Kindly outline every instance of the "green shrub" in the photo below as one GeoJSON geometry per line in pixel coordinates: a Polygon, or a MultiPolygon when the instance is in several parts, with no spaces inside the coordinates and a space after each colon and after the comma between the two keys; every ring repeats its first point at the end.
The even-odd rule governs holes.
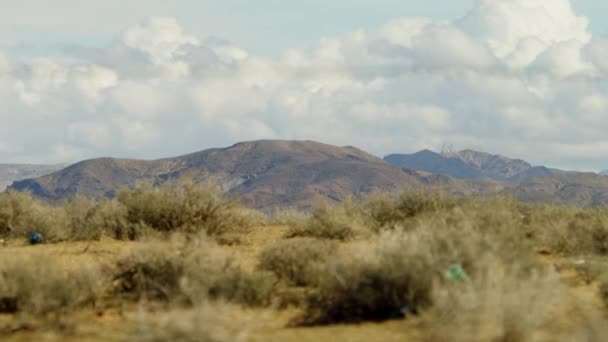
{"type": "Polygon", "coordinates": [[[333,242],[309,238],[295,238],[287,240],[280,240],[268,246],[261,252],[259,268],[265,270],[274,272],[278,277],[287,281],[290,285],[301,286],[316,285],[318,282],[319,267],[326,259],[331,257],[336,246],[333,242]]]}

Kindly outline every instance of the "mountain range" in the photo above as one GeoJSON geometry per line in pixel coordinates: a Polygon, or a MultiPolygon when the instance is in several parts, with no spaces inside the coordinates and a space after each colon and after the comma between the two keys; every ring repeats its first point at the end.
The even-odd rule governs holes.
{"type": "Polygon", "coordinates": [[[339,147],[312,141],[289,141],[263,140],[239,143],[225,148],[215,148],[177,157],[153,160],[102,158],[83,161],[46,175],[13,182],[11,189],[19,191],[29,191],[38,197],[54,201],[65,199],[77,194],[94,197],[111,196],[121,187],[131,187],[142,181],[155,185],[187,176],[198,182],[209,182],[217,185],[221,191],[239,198],[247,206],[268,211],[277,208],[309,209],[321,201],[336,203],[348,198],[376,192],[396,192],[408,189],[439,189],[447,194],[480,196],[506,194],[524,200],[597,207],[608,203],[608,177],[591,173],[569,172],[532,165],[522,160],[469,150],[445,153],[437,153],[426,150],[411,154],[393,154],[382,159],[354,147],[339,147]]]}
{"type": "Polygon", "coordinates": [[[11,188],[21,191],[26,190],[41,198],[60,200],[76,194],[88,196],[111,196],[121,186],[132,186],[138,181],[156,184],[186,176],[200,182],[212,182],[218,184],[221,190],[227,193],[238,195],[245,204],[258,208],[266,208],[287,206],[306,208],[319,200],[340,201],[354,194],[374,192],[387,192],[406,187],[417,188],[424,186],[423,177],[397,168],[372,155],[353,147],[338,147],[310,141],[256,141],[236,144],[227,148],[217,148],[182,156],[151,161],[104,158],[89,160],[74,164],[60,171],[43,177],[15,182],[11,188]]]}

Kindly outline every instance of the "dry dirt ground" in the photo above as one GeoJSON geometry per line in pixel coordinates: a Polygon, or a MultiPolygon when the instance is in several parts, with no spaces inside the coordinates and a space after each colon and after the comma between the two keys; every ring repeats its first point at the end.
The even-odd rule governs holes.
{"type": "MultiPolygon", "coordinates": [[[[366,341],[422,341],[420,321],[417,317],[380,323],[374,323],[296,328],[288,327],[288,323],[298,312],[294,309],[279,310],[263,309],[241,309],[235,318],[247,322],[243,328],[242,341],[366,341]]],[[[1,341],[126,341],[137,335],[140,324],[148,316],[163,312],[162,306],[157,309],[146,307],[145,311],[137,304],[110,305],[106,310],[92,309],[84,309],[57,320],[59,325],[65,324],[65,328],[56,326],[51,329],[29,329],[27,324],[11,333],[0,335],[1,341]]],[[[92,262],[109,265],[122,255],[137,246],[137,242],[126,242],[110,240],[91,242],[74,242],[32,246],[27,245],[25,241],[10,241],[5,245],[0,245],[0,260],[7,256],[43,250],[64,260],[66,268],[73,265],[92,262]]],[[[577,299],[598,311],[603,310],[597,286],[594,282],[587,282],[583,272],[577,271],[582,260],[572,260],[539,253],[539,258],[548,263],[553,264],[567,282],[570,289],[577,299]]],[[[280,238],[284,231],[284,227],[274,226],[255,229],[240,245],[224,247],[236,253],[248,269],[256,267],[258,253],[267,245],[280,238]]],[[[19,318],[9,315],[0,315],[0,324],[10,322],[15,323],[19,318]]]]}

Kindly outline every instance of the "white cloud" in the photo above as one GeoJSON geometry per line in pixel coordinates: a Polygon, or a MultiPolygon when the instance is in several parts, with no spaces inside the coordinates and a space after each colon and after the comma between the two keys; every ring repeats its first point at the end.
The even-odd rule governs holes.
{"type": "Polygon", "coordinates": [[[472,35],[487,43],[498,57],[503,58],[513,53],[523,40],[532,38],[547,46],[571,40],[576,40],[584,44],[590,41],[591,35],[588,31],[588,18],[577,16],[573,10],[569,0],[477,0],[474,8],[461,20],[456,24],[472,35]]]}
{"type": "Polygon", "coordinates": [[[19,60],[0,58],[0,98],[2,102],[0,136],[13,145],[0,149],[0,160],[62,161],[102,155],[160,157],[257,138],[314,139],[336,144],[360,146],[378,154],[438,147],[447,142],[463,148],[477,148],[565,167],[604,168],[601,153],[582,162],[570,153],[608,144],[606,113],[608,106],[608,88],[604,85],[608,72],[608,43],[587,33],[587,20],[574,14],[567,0],[482,0],[462,19],[450,24],[422,18],[399,18],[374,31],[361,30],[334,37],[326,37],[309,47],[289,49],[278,59],[262,58],[221,39],[193,36],[171,18],[152,18],[124,30],[112,44],[102,48],[71,47],[66,58],[19,60]]]}
{"type": "Polygon", "coordinates": [[[153,64],[163,64],[172,61],[184,53],[183,48],[189,45],[196,46],[200,44],[198,38],[184,33],[180,26],[174,18],[168,18],[152,17],[142,24],[133,26],[127,29],[122,36],[122,42],[128,47],[142,51],[147,54],[153,64]]]}

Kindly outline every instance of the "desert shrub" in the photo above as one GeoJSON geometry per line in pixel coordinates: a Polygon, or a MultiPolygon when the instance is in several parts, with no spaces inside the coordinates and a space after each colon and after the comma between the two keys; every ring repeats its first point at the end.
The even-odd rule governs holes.
{"type": "Polygon", "coordinates": [[[69,267],[63,262],[49,254],[32,252],[24,255],[5,257],[0,264],[0,299],[4,304],[5,311],[13,311],[28,314],[43,314],[60,311],[68,311],[85,304],[94,302],[101,295],[106,277],[96,265],[73,265],[69,267]]]}
{"type": "Polygon", "coordinates": [[[348,240],[366,233],[366,228],[359,211],[359,208],[348,202],[339,206],[333,207],[327,206],[316,209],[309,219],[305,221],[294,222],[286,234],[286,238],[303,237],[309,237],[322,239],[341,240],[348,240]]]}
{"type": "Polygon", "coordinates": [[[377,231],[383,228],[394,228],[397,226],[407,226],[413,218],[424,214],[437,212],[441,210],[447,210],[455,205],[456,200],[445,198],[438,194],[429,194],[418,192],[408,192],[402,193],[395,198],[387,196],[373,196],[364,201],[364,211],[369,217],[369,221],[373,229],[377,231]]]}
{"type": "Polygon", "coordinates": [[[556,213],[552,218],[547,218],[546,224],[549,226],[544,236],[546,242],[555,252],[570,254],[587,254],[608,255],[608,212],[604,209],[591,209],[561,208],[560,212],[556,213]]]}
{"type": "Polygon", "coordinates": [[[21,193],[9,191],[4,193],[0,194],[0,235],[7,237],[25,237],[31,231],[36,231],[43,234],[46,241],[60,241],[69,238],[70,232],[69,220],[66,212],[64,208],[56,208],[36,200],[29,193],[21,193]]]}
{"type": "Polygon", "coordinates": [[[423,317],[423,333],[427,341],[453,341],[457,342],[494,341],[516,342],[533,341],[601,341],[603,318],[591,310],[576,302],[560,279],[559,275],[549,268],[537,267],[531,270],[518,264],[517,260],[506,262],[491,255],[484,255],[479,265],[485,270],[463,282],[448,284],[435,285],[432,296],[433,304],[423,317]]]}
{"type": "Polygon", "coordinates": [[[199,238],[167,242],[148,242],[133,251],[117,262],[118,267],[116,279],[119,285],[120,292],[136,299],[144,298],[190,304],[203,300],[220,298],[239,303],[251,305],[263,305],[268,303],[275,279],[271,273],[264,272],[252,273],[244,272],[234,259],[225,250],[211,242],[199,238]]]}
{"type": "Polygon", "coordinates": [[[98,240],[104,237],[114,238],[120,240],[133,240],[145,236],[145,231],[134,225],[129,224],[126,219],[126,208],[116,200],[112,199],[104,199],[96,200],[79,196],[76,196],[53,209],[59,211],[63,210],[66,214],[66,225],[69,229],[69,235],[66,240],[79,241],[85,241],[98,240]]]}
{"type": "Polygon", "coordinates": [[[335,244],[329,241],[310,238],[293,238],[295,239],[281,240],[276,242],[268,246],[261,252],[259,268],[265,270],[272,271],[280,278],[286,280],[289,284],[297,286],[303,286],[314,285],[318,283],[319,266],[327,259],[331,257],[336,246],[335,244]]]}
{"type": "Polygon", "coordinates": [[[5,236],[15,235],[23,231],[24,222],[28,212],[34,203],[31,195],[12,191],[8,191],[0,194],[0,235],[5,236]]]}
{"type": "MultiPolygon", "coordinates": [[[[379,251],[370,251],[370,245],[362,248],[355,249],[349,248],[329,262],[320,277],[318,293],[311,295],[308,302],[306,316],[302,319],[301,324],[325,324],[389,319],[400,313],[403,308],[416,310],[421,306],[428,305],[428,294],[427,287],[430,283],[432,272],[413,267],[401,269],[402,263],[393,264],[383,258],[379,251]]],[[[405,263],[412,261],[408,259],[405,263]]]]}
{"type": "Polygon", "coordinates": [[[227,232],[246,228],[251,226],[251,215],[244,211],[233,201],[222,197],[217,191],[203,188],[190,181],[183,181],[176,184],[171,183],[155,188],[147,188],[143,186],[139,186],[132,190],[124,189],[119,192],[117,196],[118,201],[126,208],[127,223],[141,227],[148,227],[153,230],[163,232],[195,232],[202,231],[209,235],[219,235],[227,232]]]}
{"type": "Polygon", "coordinates": [[[345,246],[320,269],[318,292],[310,298],[305,317],[302,321],[306,324],[323,324],[339,322],[350,322],[387,319],[397,315],[402,311],[417,312],[429,307],[432,303],[430,290],[435,281],[445,281],[445,272],[455,265],[460,265],[470,277],[475,277],[483,271],[483,266],[479,260],[480,256],[489,253],[503,260],[521,260],[523,266],[533,270],[535,262],[525,250],[509,244],[504,245],[490,236],[485,236],[464,221],[457,225],[449,225],[441,217],[421,223],[418,227],[403,231],[385,232],[375,238],[345,246]]]}

